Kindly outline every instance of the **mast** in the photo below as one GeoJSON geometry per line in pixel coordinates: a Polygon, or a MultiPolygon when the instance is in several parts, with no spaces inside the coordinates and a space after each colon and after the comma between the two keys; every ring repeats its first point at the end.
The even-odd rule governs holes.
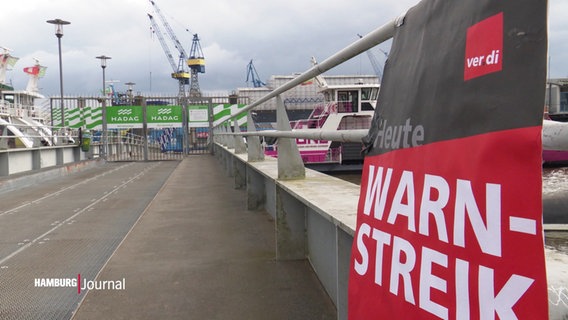
{"type": "Polygon", "coordinates": [[[0,47],[3,51],[0,55],[0,85],[6,85],[6,72],[9,67],[13,67],[18,60],[19,58],[13,56],[8,52],[13,51],[8,48],[4,47],[0,47]]]}
{"type": "Polygon", "coordinates": [[[41,66],[38,59],[34,57],[35,63],[33,66],[24,68],[23,71],[29,75],[30,77],[27,84],[26,91],[30,92],[31,93],[39,93],[38,83],[39,79],[45,75],[45,70],[46,72],[47,67],[43,66],[41,66]]]}

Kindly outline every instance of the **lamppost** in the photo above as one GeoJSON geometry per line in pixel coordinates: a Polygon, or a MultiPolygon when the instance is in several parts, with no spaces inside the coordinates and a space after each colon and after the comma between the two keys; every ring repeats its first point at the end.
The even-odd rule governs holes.
{"type": "MultiPolygon", "coordinates": [[[[58,18],[53,20],[46,20],[47,23],[55,25],[55,34],[58,39],[59,59],[60,81],[60,93],[61,103],[60,107],[61,111],[61,127],[65,127],[64,105],[63,90],[63,81],[62,62],[61,43],[61,39],[63,36],[63,25],[69,25],[70,22],[62,20],[58,18]]],[[[53,119],[52,120],[52,126],[53,124],[53,119]]],[[[52,117],[53,118],[53,114],[52,117]]]]}
{"type": "Polygon", "coordinates": [[[102,129],[103,151],[103,158],[105,159],[107,158],[108,142],[107,130],[106,107],[106,89],[105,70],[107,66],[107,60],[112,58],[104,55],[102,55],[95,57],[100,60],[101,64],[102,72],[102,80],[103,78],[102,87],[102,92],[103,96],[102,103],[102,129]]]}

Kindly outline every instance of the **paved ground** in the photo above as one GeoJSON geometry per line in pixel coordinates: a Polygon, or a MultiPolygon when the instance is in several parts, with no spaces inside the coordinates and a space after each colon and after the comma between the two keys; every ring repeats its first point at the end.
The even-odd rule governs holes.
{"type": "Polygon", "coordinates": [[[275,261],[274,223],[266,213],[247,211],[244,191],[233,190],[231,179],[225,176],[216,160],[208,155],[190,157],[180,163],[169,179],[125,240],[96,279],[103,280],[125,279],[126,290],[89,291],[73,319],[310,319],[336,319],[334,307],[307,263],[303,261],[275,261]]]}
{"type": "Polygon", "coordinates": [[[177,162],[154,162],[150,163],[117,163],[101,166],[78,173],[46,181],[14,191],[1,192],[0,197],[0,301],[0,319],[69,319],[87,291],[78,292],[77,278],[94,279],[152,199],[176,167],[177,162]]]}
{"type": "Polygon", "coordinates": [[[109,163],[63,177],[55,178],[14,190],[0,186],[0,308],[0,319],[285,319],[336,319],[335,309],[306,261],[275,261],[273,222],[266,213],[246,211],[244,191],[234,190],[232,180],[219,171],[221,167],[211,155],[189,157],[182,161],[168,161],[109,163]]]}

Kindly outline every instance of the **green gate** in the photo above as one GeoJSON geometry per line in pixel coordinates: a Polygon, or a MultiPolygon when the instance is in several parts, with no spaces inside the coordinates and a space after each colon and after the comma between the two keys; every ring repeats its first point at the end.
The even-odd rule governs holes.
{"type": "MultiPolygon", "coordinates": [[[[94,98],[66,98],[65,118],[65,126],[77,129],[81,128],[90,138],[90,151],[94,157],[103,157],[110,161],[134,161],[175,160],[180,159],[189,154],[209,154],[211,150],[211,129],[215,123],[219,123],[227,120],[230,114],[245,106],[245,103],[229,103],[229,97],[215,98],[211,97],[190,99],[185,105],[180,104],[178,97],[136,97],[131,100],[132,104],[124,105],[111,105],[104,107],[107,103],[112,104],[110,99],[105,99],[94,98]]],[[[53,102],[59,99],[52,99],[52,114],[53,124],[61,123],[61,115],[58,107],[53,108],[53,102]]],[[[239,125],[246,123],[246,115],[242,115],[239,121],[239,125]]]]}

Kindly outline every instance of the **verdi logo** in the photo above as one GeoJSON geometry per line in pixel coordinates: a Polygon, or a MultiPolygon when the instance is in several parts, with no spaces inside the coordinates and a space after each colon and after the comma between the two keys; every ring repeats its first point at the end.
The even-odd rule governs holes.
{"type": "Polygon", "coordinates": [[[502,70],[503,52],[503,13],[499,13],[480,22],[468,28],[467,32],[465,54],[464,80],[467,81],[488,74],[498,72],[502,70]]]}

